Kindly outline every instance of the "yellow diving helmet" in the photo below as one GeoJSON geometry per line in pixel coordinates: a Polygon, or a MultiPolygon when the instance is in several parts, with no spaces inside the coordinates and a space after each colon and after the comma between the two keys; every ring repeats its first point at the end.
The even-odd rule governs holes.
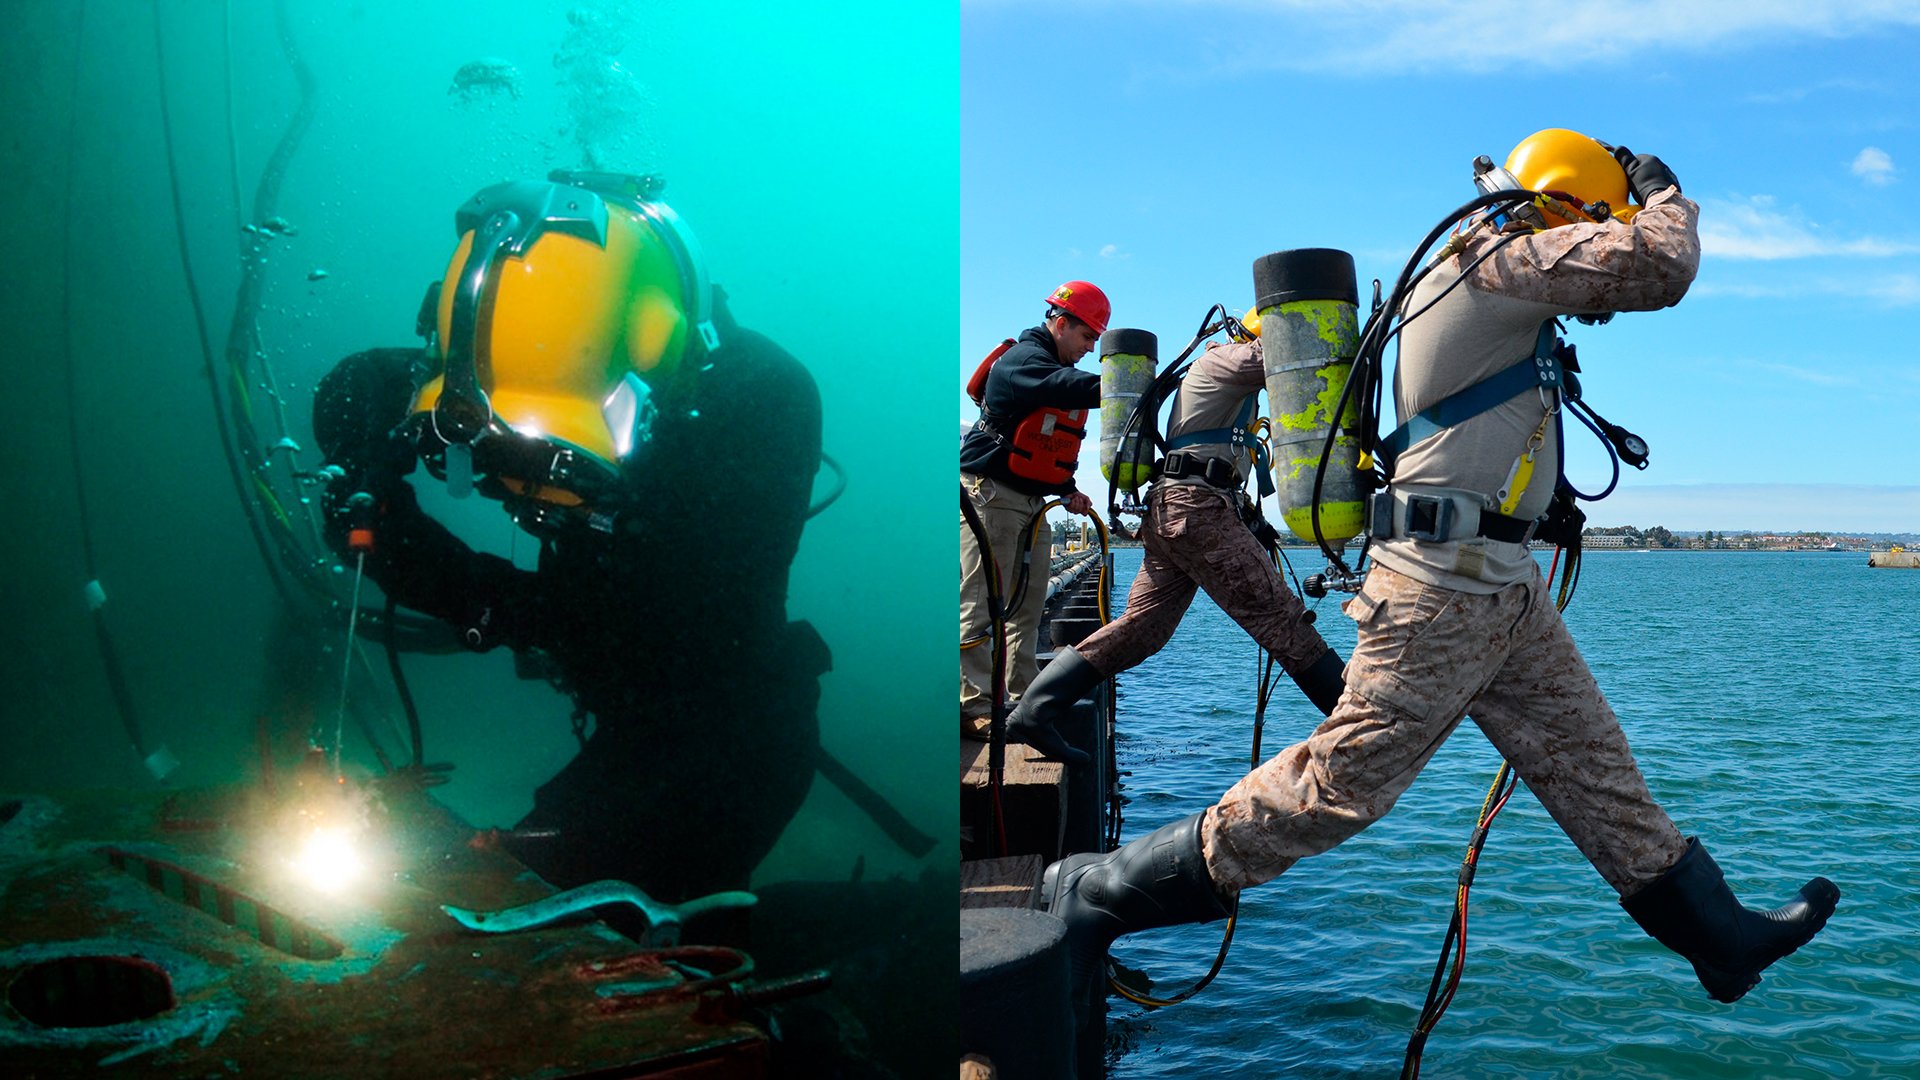
{"type": "MultiPolygon", "coordinates": [[[[1245,330],[1248,341],[1258,341],[1261,328],[1261,321],[1257,305],[1248,309],[1238,320],[1239,324],[1245,330]]],[[[1240,340],[1239,336],[1229,326],[1229,337],[1235,340],[1240,340]]]]}
{"type": "Polygon", "coordinates": [[[1591,216],[1585,219],[1570,218],[1539,202],[1535,205],[1547,228],[1606,217],[1599,209],[1603,204],[1612,217],[1628,221],[1638,208],[1628,206],[1629,192],[1626,171],[1607,146],[1586,135],[1566,129],[1551,128],[1534,133],[1518,143],[1508,157],[1504,168],[1496,168],[1485,156],[1475,160],[1475,181],[1484,193],[1517,188],[1554,194],[1556,198],[1570,199],[1575,208],[1591,216]]]}
{"type": "Polygon", "coordinates": [[[657,178],[558,170],[545,182],[511,182],[484,188],[456,212],[457,245],[439,292],[435,321],[442,372],[422,386],[411,407],[417,446],[430,467],[457,497],[477,481],[482,492],[499,498],[524,497],[540,508],[589,506],[648,440],[654,410],[650,397],[698,351],[719,347],[702,256],[690,231],[659,197],[657,178]]]}

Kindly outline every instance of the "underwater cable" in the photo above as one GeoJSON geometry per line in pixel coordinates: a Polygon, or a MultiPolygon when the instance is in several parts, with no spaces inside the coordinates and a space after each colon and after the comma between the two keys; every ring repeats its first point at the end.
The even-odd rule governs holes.
{"type": "Polygon", "coordinates": [[[364,577],[365,550],[356,551],[355,570],[346,636],[343,650],[343,664],[340,681],[338,707],[332,748],[332,765],[336,777],[342,776],[341,765],[344,725],[348,704],[348,692],[351,682],[352,663],[355,655],[354,643],[359,606],[359,596],[364,577]]]}
{"type": "MultiPolygon", "coordinates": [[[[250,486],[235,452],[237,435],[230,427],[220,396],[219,381],[215,374],[212,347],[206,313],[191,264],[166,84],[166,63],[161,9],[156,7],[153,14],[154,43],[159,86],[157,96],[160,113],[178,251],[203,359],[203,369],[214,397],[215,414],[223,445],[229,448],[227,459],[230,476],[246,514],[251,532],[275,587],[289,605],[295,602],[291,590],[281,575],[282,566],[274,557],[257,501],[257,486],[250,486]]],[[[244,384],[238,390],[244,395],[244,384]]]]}
{"type": "Polygon", "coordinates": [[[76,5],[75,58],[70,99],[66,194],[63,214],[61,352],[65,372],[70,451],[86,584],[84,588],[110,694],[123,727],[136,753],[157,780],[163,780],[177,762],[164,747],[149,749],[105,612],[106,594],[99,581],[92,524],[79,431],[78,355],[73,346],[73,216],[71,211],[73,183],[77,164],[78,118],[87,6],[83,0],[76,5]]]}

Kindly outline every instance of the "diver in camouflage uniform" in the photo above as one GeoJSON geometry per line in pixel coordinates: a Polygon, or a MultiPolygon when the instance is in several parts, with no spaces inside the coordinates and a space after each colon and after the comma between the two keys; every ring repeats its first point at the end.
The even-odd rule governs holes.
{"type": "Polygon", "coordinates": [[[1171,638],[1199,588],[1276,659],[1323,714],[1332,710],[1342,691],[1342,661],[1317,632],[1302,602],[1289,589],[1241,514],[1248,461],[1246,423],[1265,379],[1258,340],[1211,345],[1191,366],[1175,396],[1167,437],[1173,447],[1152,487],[1141,528],[1145,557],[1132,585],[1124,614],[1075,646],[1060,649],[1027,690],[1008,720],[1009,736],[1070,762],[1084,764],[1087,754],[1068,745],[1054,727],[1059,718],[1096,685],[1157,653],[1171,638]]]}
{"type": "MultiPolygon", "coordinates": [[[[1556,392],[1531,390],[1414,443],[1398,458],[1390,536],[1375,542],[1376,565],[1346,609],[1359,628],[1339,707],[1307,740],[1278,753],[1226,792],[1216,805],[1101,856],[1076,855],[1047,868],[1042,891],[1049,909],[1066,923],[1077,1001],[1083,1001],[1113,938],[1147,928],[1223,918],[1226,897],[1280,875],[1299,859],[1330,849],[1385,815],[1464,716],[1471,716],[1651,936],[1688,959],[1711,996],[1731,1003],[1757,984],[1761,970],[1806,943],[1824,926],[1840,895],[1831,881],[1815,877],[1788,905],[1771,912],[1749,911],[1734,897],[1704,846],[1684,836],[1650,795],[1621,729],[1563,623],[1521,535],[1514,542],[1452,532],[1432,541],[1407,536],[1407,498],[1495,492],[1531,433],[1548,462],[1557,461],[1556,392]]],[[[1697,211],[1659,158],[1614,150],[1577,133],[1550,129],[1524,141],[1507,162],[1515,185],[1623,207],[1628,191],[1643,208],[1631,219],[1476,227],[1414,288],[1403,309],[1422,316],[1404,323],[1395,402],[1402,421],[1531,354],[1543,322],[1559,315],[1659,309],[1682,299],[1699,266],[1697,211]]],[[[1506,515],[1527,523],[1546,511],[1558,470],[1541,468],[1506,515]]]]}

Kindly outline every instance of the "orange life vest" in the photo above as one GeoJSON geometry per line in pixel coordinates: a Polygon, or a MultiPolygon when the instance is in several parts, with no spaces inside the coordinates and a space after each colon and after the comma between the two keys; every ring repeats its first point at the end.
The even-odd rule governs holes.
{"type": "Polygon", "coordinates": [[[1088,409],[1066,410],[1048,407],[1031,412],[1017,426],[1010,442],[1008,468],[1014,475],[1050,486],[1072,483],[1081,444],[1085,437],[1088,409]]]}
{"type": "Polygon", "coordinates": [[[1016,476],[1050,486],[1072,483],[1080,448],[1085,437],[1088,409],[1066,410],[1048,407],[1036,410],[1019,421],[1009,438],[985,412],[985,386],[989,372],[995,361],[1017,342],[1009,337],[995,347],[977,367],[967,385],[967,393],[983,411],[983,425],[1010,451],[1006,467],[1016,476]]]}

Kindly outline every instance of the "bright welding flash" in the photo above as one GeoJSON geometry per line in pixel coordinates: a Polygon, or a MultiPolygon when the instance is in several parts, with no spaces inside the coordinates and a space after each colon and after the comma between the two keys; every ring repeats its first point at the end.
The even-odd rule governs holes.
{"type": "Polygon", "coordinates": [[[366,867],[354,844],[353,832],[348,827],[318,827],[308,834],[292,863],[296,873],[312,887],[326,894],[340,893],[364,876],[366,867]]]}

